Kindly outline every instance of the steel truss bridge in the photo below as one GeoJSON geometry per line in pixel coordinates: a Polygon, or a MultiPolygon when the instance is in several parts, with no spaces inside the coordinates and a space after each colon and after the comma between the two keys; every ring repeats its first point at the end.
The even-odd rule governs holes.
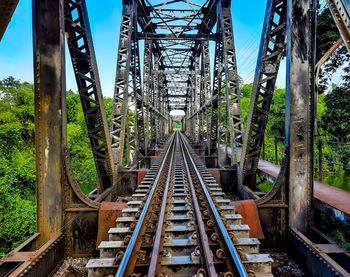
{"type": "MultiPolygon", "coordinates": [[[[15,276],[49,276],[65,257],[96,257],[97,239],[100,243],[101,258],[89,260],[89,276],[147,274],[151,276],[176,276],[176,269],[179,276],[271,276],[271,258],[265,254],[258,254],[257,241],[248,241],[246,226],[239,223],[241,219],[224,193],[232,193],[253,203],[258,215],[254,222],[261,226],[264,236],[259,238],[264,249],[289,249],[303,260],[307,276],[349,275],[349,266],[334,259],[312,239],[316,237],[319,244],[335,246],[314,227],[315,203],[313,188],[313,151],[316,85],[316,0],[267,0],[248,118],[243,121],[240,105],[241,95],[236,56],[230,0],[123,0],[113,104],[112,124],[108,126],[86,4],[85,0],[33,0],[34,83],[35,87],[35,134],[37,169],[37,233],[0,262],[0,274],[15,276]],[[98,177],[96,190],[87,196],[81,192],[70,166],[66,126],[65,43],[68,48],[82,105],[98,177]],[[287,60],[286,77],[285,143],[282,165],[274,180],[272,192],[264,193],[258,187],[260,177],[270,178],[268,171],[260,172],[258,166],[278,72],[283,56],[287,60]],[[173,118],[170,113],[175,110],[183,110],[182,134],[173,132],[173,118]],[[180,228],[193,240],[186,243],[174,240],[180,228]],[[191,252],[174,259],[176,243],[191,252]],[[174,222],[181,217],[189,222],[185,227],[174,222]],[[120,197],[133,196],[127,204],[120,203],[120,197]],[[169,207],[190,212],[176,215],[169,207]],[[106,223],[110,218],[117,219],[117,229],[114,222],[106,223]],[[187,206],[182,202],[187,199],[193,201],[187,206]],[[246,250],[250,244],[255,250],[246,250]]],[[[350,51],[350,4],[348,0],[326,0],[341,35],[342,42],[350,51]]],[[[4,34],[19,0],[0,0],[0,38],[4,34]]]]}

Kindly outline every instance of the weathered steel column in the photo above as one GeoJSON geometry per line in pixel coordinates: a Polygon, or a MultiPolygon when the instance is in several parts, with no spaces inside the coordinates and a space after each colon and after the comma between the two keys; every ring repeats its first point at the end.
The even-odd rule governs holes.
{"type": "MultiPolygon", "coordinates": [[[[196,68],[196,81],[195,79],[196,85],[196,90],[195,88],[196,94],[196,102],[195,111],[193,112],[197,112],[201,106],[201,98],[202,90],[201,92],[202,86],[202,80],[200,64],[201,64],[201,59],[199,55],[197,56],[196,57],[196,64],[195,62],[196,68]]],[[[201,115],[198,113],[196,113],[195,118],[197,127],[196,128],[196,142],[199,144],[201,141],[200,137],[202,132],[201,129],[202,129],[201,122],[201,115]]]]}
{"type": "Polygon", "coordinates": [[[144,75],[143,79],[144,89],[143,87],[144,95],[144,102],[146,103],[145,118],[146,140],[147,150],[146,148],[146,153],[148,153],[150,145],[151,136],[151,132],[152,120],[151,120],[153,112],[150,108],[151,103],[153,106],[152,99],[152,79],[153,69],[152,62],[153,44],[151,40],[146,40],[144,44],[144,75]]]}
{"type": "Polygon", "coordinates": [[[315,38],[315,16],[316,0],[289,0],[287,8],[288,12],[287,17],[287,65],[286,120],[286,144],[289,149],[289,160],[290,164],[289,173],[289,225],[305,233],[309,231],[313,221],[312,205],[313,203],[313,156],[314,98],[315,38]]]}
{"type": "Polygon", "coordinates": [[[113,108],[111,130],[111,135],[112,151],[114,158],[114,160],[117,164],[122,165],[124,161],[126,149],[129,145],[126,145],[127,127],[129,101],[129,82],[131,58],[131,43],[133,28],[133,20],[134,12],[133,14],[134,1],[124,1],[127,2],[123,6],[118,50],[116,75],[114,96],[113,99],[113,108]]]}
{"type": "Polygon", "coordinates": [[[226,140],[227,146],[232,147],[233,152],[231,163],[232,165],[237,163],[237,149],[243,147],[243,121],[241,113],[239,83],[237,69],[236,52],[235,47],[233,30],[231,12],[231,1],[225,1],[222,5],[222,10],[219,9],[221,27],[220,27],[223,43],[223,53],[224,59],[223,68],[225,76],[223,82],[225,83],[226,105],[226,112],[228,120],[229,134],[226,134],[226,140]]]}
{"type": "Polygon", "coordinates": [[[66,143],[66,114],[65,95],[66,91],[65,84],[64,13],[64,9],[63,0],[34,0],[33,5],[34,74],[35,84],[35,133],[36,155],[37,195],[37,228],[40,235],[38,244],[42,244],[54,236],[60,233],[63,225],[63,193],[64,171],[64,147],[66,143]]]}

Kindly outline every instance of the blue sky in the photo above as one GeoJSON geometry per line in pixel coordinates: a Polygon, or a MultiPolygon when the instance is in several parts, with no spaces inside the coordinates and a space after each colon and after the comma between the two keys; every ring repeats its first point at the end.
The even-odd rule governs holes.
{"type": "MultiPolygon", "coordinates": [[[[118,41],[121,13],[122,8],[121,4],[121,0],[106,0],[102,1],[92,0],[86,0],[88,9],[100,76],[102,86],[103,94],[110,97],[113,95],[118,41]]],[[[33,70],[31,2],[30,0],[20,0],[18,6],[6,32],[0,44],[0,79],[11,75],[23,81],[33,82],[33,70]]],[[[254,73],[266,3],[266,0],[257,0],[253,1],[239,0],[233,0],[232,7],[233,21],[239,73],[245,82],[252,82],[254,73]]],[[[67,89],[77,90],[68,51],[67,52],[67,89]]],[[[278,87],[285,87],[285,65],[283,62],[277,83],[278,87]]]]}

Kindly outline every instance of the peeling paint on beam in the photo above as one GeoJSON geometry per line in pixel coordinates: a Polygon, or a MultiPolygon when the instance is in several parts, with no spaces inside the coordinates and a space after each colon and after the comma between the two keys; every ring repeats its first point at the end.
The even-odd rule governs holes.
{"type": "Polygon", "coordinates": [[[35,118],[36,171],[37,173],[37,227],[40,234],[38,241],[38,246],[44,243],[61,232],[63,224],[63,194],[64,172],[64,148],[66,144],[66,110],[65,95],[66,91],[65,80],[64,19],[64,13],[63,0],[35,0],[33,3],[33,18],[34,52],[35,118]]]}
{"type": "Polygon", "coordinates": [[[315,41],[315,18],[316,0],[289,0],[287,7],[287,74],[286,97],[286,146],[290,149],[289,156],[289,225],[303,233],[308,233],[313,221],[313,159],[314,95],[315,41]]]}

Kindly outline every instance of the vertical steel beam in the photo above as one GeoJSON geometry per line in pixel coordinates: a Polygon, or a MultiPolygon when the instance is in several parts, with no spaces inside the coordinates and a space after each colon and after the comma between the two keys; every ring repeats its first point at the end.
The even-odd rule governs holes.
{"type": "Polygon", "coordinates": [[[133,28],[133,7],[136,3],[132,0],[130,4],[124,4],[123,8],[120,33],[118,54],[117,55],[117,64],[115,85],[114,100],[111,131],[112,148],[114,159],[117,164],[122,165],[125,148],[126,127],[128,116],[128,100],[129,82],[131,54],[131,43],[133,28]]]}
{"type": "MultiPolygon", "coordinates": [[[[231,12],[231,1],[225,1],[222,6],[222,10],[220,15],[221,29],[223,44],[224,65],[225,81],[226,104],[228,123],[229,131],[229,135],[227,135],[228,141],[228,146],[234,149],[241,148],[243,145],[243,123],[241,113],[240,100],[239,79],[237,69],[236,53],[235,48],[231,12]]],[[[237,158],[234,152],[232,162],[237,163],[237,158]]]]}
{"type": "Polygon", "coordinates": [[[76,80],[82,105],[88,132],[88,134],[93,154],[98,177],[98,191],[102,192],[112,185],[114,165],[111,149],[111,144],[105,111],[97,64],[94,49],[87,10],[86,4],[85,0],[65,0],[65,29],[67,36],[67,40],[76,80]]]}
{"type": "Polygon", "coordinates": [[[65,173],[64,170],[64,148],[66,144],[66,110],[65,95],[66,91],[65,84],[64,15],[64,0],[34,0],[33,5],[34,73],[35,101],[35,133],[36,155],[37,193],[37,228],[40,235],[38,243],[42,244],[62,231],[63,223],[63,186],[65,173]]]}
{"type": "MultiPolygon", "coordinates": [[[[194,55],[195,61],[195,86],[194,91],[193,89],[195,95],[194,104],[194,108],[192,111],[193,113],[197,111],[198,110],[200,106],[201,86],[201,80],[202,82],[200,67],[200,56],[198,55],[194,55]]],[[[195,138],[195,142],[198,143],[200,142],[200,135],[201,131],[200,120],[200,116],[197,112],[194,117],[195,127],[195,132],[194,136],[195,138]]]]}
{"type": "Polygon", "coordinates": [[[314,96],[315,88],[314,84],[315,54],[315,30],[316,0],[289,0],[287,8],[287,75],[286,98],[286,145],[289,150],[289,225],[304,233],[309,231],[313,221],[313,215],[312,211],[313,201],[313,156],[314,96]]]}
{"type": "Polygon", "coordinates": [[[222,56],[223,44],[221,38],[216,41],[215,53],[214,64],[214,73],[212,89],[212,95],[210,111],[210,120],[209,143],[209,149],[208,154],[212,156],[217,154],[217,148],[219,140],[219,100],[221,91],[222,71],[222,56]]]}
{"type": "Polygon", "coordinates": [[[287,4],[287,0],[268,0],[266,10],[265,17],[259,51],[249,111],[246,130],[245,129],[243,151],[241,156],[242,174],[243,183],[253,189],[254,189],[256,181],[256,173],[264,138],[264,134],[268,120],[269,113],[278,72],[283,53],[285,49],[287,4]]]}
{"type": "MultiPolygon", "coordinates": [[[[202,66],[203,82],[203,86],[202,95],[204,96],[202,100],[202,104],[201,107],[205,104],[207,100],[211,98],[211,88],[210,67],[210,55],[209,44],[208,40],[203,42],[202,51],[202,66]]],[[[205,122],[204,127],[204,135],[207,141],[209,140],[210,120],[209,116],[208,109],[205,109],[203,113],[202,111],[203,117],[203,121],[205,122]]]]}
{"type": "MultiPolygon", "coordinates": [[[[150,104],[152,103],[152,88],[153,84],[152,80],[153,70],[153,44],[151,40],[146,40],[144,46],[144,75],[143,79],[144,89],[143,88],[144,94],[144,102],[146,107],[145,114],[145,118],[146,134],[147,140],[152,138],[151,137],[150,135],[152,122],[151,118],[153,117],[153,112],[150,108],[150,104]]],[[[146,142],[147,146],[147,148],[149,147],[148,142],[146,142]]],[[[145,151],[148,152],[148,149],[145,151]]]]}
{"type": "MultiPolygon", "coordinates": [[[[158,73],[158,89],[156,93],[157,93],[157,100],[155,104],[158,111],[162,110],[161,109],[161,104],[162,96],[164,88],[164,74],[162,73],[158,73]]],[[[160,116],[156,113],[155,115],[157,119],[156,121],[157,135],[157,142],[159,143],[162,139],[162,130],[161,132],[162,126],[162,120],[160,116]]]]}
{"type": "MultiPolygon", "coordinates": [[[[135,103],[136,103],[135,107],[136,111],[136,124],[135,132],[137,137],[136,142],[138,154],[145,155],[146,153],[145,127],[144,120],[144,104],[142,84],[141,77],[140,58],[139,53],[139,43],[137,35],[137,18],[138,17],[134,16],[134,32],[132,42],[133,47],[132,48],[132,54],[133,58],[132,60],[133,72],[132,76],[133,80],[133,86],[135,103]]],[[[134,8],[134,13],[137,13],[136,4],[134,8]]]]}
{"type": "MultiPolygon", "coordinates": [[[[153,90],[151,91],[152,95],[151,100],[152,98],[152,104],[156,109],[159,103],[159,97],[158,99],[159,93],[159,85],[160,81],[159,70],[160,69],[159,62],[160,64],[159,58],[160,58],[158,54],[154,53],[154,70],[157,72],[153,75],[152,76],[153,90]]],[[[158,117],[154,110],[153,112],[152,110],[151,125],[151,130],[152,130],[151,134],[152,138],[151,143],[152,141],[152,147],[155,147],[158,143],[158,117]]]]}

